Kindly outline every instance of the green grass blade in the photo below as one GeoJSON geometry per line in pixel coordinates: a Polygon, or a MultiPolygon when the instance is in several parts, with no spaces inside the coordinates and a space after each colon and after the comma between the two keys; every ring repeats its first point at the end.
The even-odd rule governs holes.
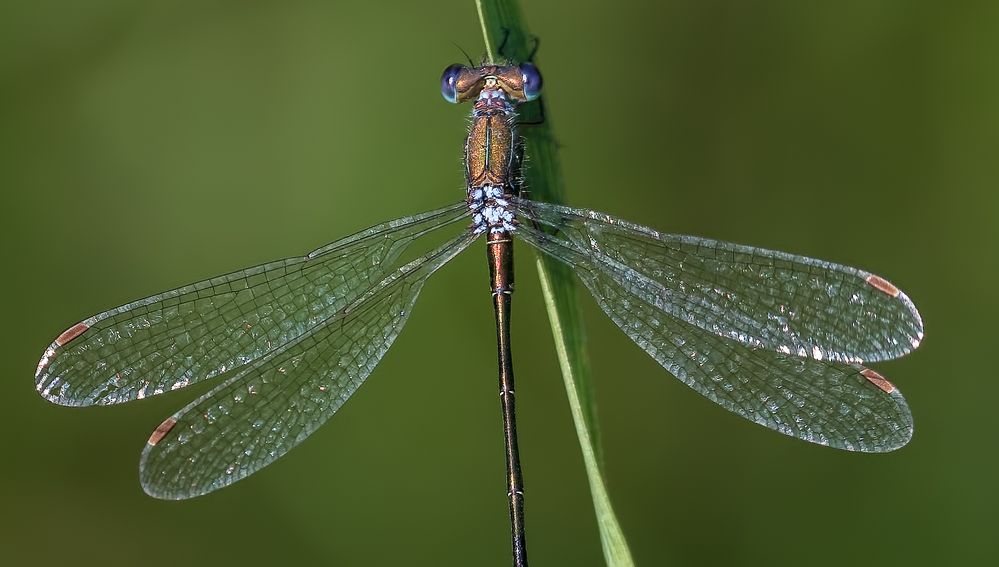
{"type": "MultiPolygon", "coordinates": [[[[606,562],[613,567],[634,565],[625,537],[612,508],[602,470],[602,458],[590,369],[585,348],[585,338],[575,282],[570,270],[562,264],[542,255],[537,256],[537,266],[570,408],[583,456],[606,562]]],[[[507,58],[518,62],[526,59],[534,45],[515,0],[476,0],[477,7],[489,61],[500,62],[507,58]],[[504,51],[501,55],[496,51],[505,38],[504,51]]],[[[530,161],[525,169],[526,185],[532,197],[548,202],[563,203],[562,179],[550,114],[545,116],[542,124],[520,129],[526,141],[530,161]]],[[[541,100],[520,106],[521,121],[532,123],[541,121],[541,100]]]]}

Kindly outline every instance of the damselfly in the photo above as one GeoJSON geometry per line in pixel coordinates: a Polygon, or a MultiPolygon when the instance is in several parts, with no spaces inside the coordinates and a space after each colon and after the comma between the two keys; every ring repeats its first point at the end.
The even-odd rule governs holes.
{"type": "Polygon", "coordinates": [[[512,247],[516,237],[572,268],[605,312],[640,347],[685,384],[732,412],[792,437],[851,451],[882,452],[899,448],[911,438],[912,419],[904,398],[888,380],[862,364],[896,358],[916,349],[924,333],[919,314],[907,296],[886,280],[862,270],[785,253],[690,236],[666,234],[598,212],[530,200],[521,190],[523,144],[517,132],[516,105],[539,97],[542,76],[530,62],[517,65],[446,68],[441,83],[443,96],[452,103],[474,101],[471,127],[465,143],[466,196],[460,203],[378,225],[308,253],[215,277],[112,309],[71,326],[46,348],[36,371],[36,390],[51,403],[74,406],[117,404],[169,392],[225,373],[223,382],[157,426],[141,455],[140,476],[144,491],[157,498],[182,499],[209,493],[250,475],[291,450],[331,417],[362,384],[400,333],[427,278],[478,239],[485,236],[498,338],[500,393],[504,422],[508,489],[515,563],[525,565],[523,489],[517,445],[509,320],[513,288],[512,247]],[[411,244],[451,225],[460,233],[412,261],[402,259],[411,244]]]}

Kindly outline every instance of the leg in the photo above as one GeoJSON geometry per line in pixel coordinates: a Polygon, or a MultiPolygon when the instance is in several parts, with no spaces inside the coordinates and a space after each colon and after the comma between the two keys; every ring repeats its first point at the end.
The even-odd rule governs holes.
{"type": "Polygon", "coordinates": [[[545,112],[544,97],[537,98],[537,107],[539,110],[538,117],[529,121],[517,121],[518,126],[538,126],[544,124],[545,120],[545,112]]]}
{"type": "Polygon", "coordinates": [[[533,38],[534,42],[534,45],[525,61],[533,63],[535,55],[536,55],[540,45],[540,39],[537,35],[533,38]]]}
{"type": "MultiPolygon", "coordinates": [[[[506,53],[511,34],[511,30],[508,28],[503,28],[503,37],[497,51],[500,56],[509,61],[516,59],[506,53]]],[[[533,45],[527,57],[522,60],[528,62],[533,62],[540,45],[540,38],[536,36],[533,39],[533,45]]]]}
{"type": "Polygon", "coordinates": [[[503,37],[499,46],[497,50],[498,55],[508,60],[511,59],[503,52],[505,52],[510,35],[510,28],[502,28],[503,37]]]}

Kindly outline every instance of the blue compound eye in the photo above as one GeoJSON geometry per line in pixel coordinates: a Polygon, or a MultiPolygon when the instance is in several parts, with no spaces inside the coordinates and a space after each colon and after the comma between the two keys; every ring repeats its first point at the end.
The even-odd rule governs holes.
{"type": "Polygon", "coordinates": [[[454,64],[447,67],[444,71],[441,78],[441,92],[444,99],[452,103],[457,103],[457,82],[460,75],[465,68],[462,64],[454,64]]]}
{"type": "Polygon", "coordinates": [[[540,94],[543,81],[540,72],[536,66],[529,62],[525,62],[519,65],[522,76],[524,97],[529,101],[536,99],[540,94]]]}

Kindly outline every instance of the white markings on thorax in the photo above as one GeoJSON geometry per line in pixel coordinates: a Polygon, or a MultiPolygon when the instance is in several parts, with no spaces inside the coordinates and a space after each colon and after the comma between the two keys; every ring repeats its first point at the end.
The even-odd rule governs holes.
{"type": "Polygon", "coordinates": [[[502,187],[491,185],[469,188],[467,198],[469,209],[473,211],[473,232],[478,235],[488,230],[492,233],[507,232],[514,232],[515,228],[513,208],[505,198],[502,187]]]}

